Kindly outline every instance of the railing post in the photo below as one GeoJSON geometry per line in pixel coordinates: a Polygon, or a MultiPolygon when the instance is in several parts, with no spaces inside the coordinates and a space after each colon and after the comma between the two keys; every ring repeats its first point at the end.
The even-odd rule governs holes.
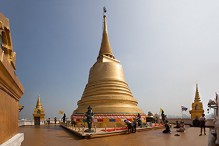
{"type": "Polygon", "coordinates": [[[105,125],[105,133],[106,131],[106,123],[105,125]]]}
{"type": "Polygon", "coordinates": [[[82,128],[82,134],[84,134],[84,125],[82,128]]]}
{"type": "Polygon", "coordinates": [[[94,125],[94,131],[96,134],[96,125],[94,125]]]}

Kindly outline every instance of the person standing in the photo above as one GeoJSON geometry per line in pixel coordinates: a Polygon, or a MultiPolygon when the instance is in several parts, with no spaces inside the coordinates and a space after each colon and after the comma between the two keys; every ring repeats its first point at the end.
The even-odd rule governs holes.
{"type": "Polygon", "coordinates": [[[50,119],[49,117],[47,121],[48,125],[50,125],[50,119]]]}
{"type": "Polygon", "coordinates": [[[54,119],[55,125],[57,121],[57,120],[56,116],[54,119]]]}
{"type": "Polygon", "coordinates": [[[139,114],[138,112],[136,122],[139,124],[137,125],[142,127],[142,124],[140,112],[139,114]]]}
{"type": "Polygon", "coordinates": [[[66,118],[66,114],[64,113],[63,117],[62,120],[63,118],[63,123],[65,123],[66,118]]]}
{"type": "Polygon", "coordinates": [[[206,135],[205,130],[205,123],[206,121],[205,114],[202,114],[202,115],[199,120],[200,122],[200,127],[201,129],[199,137],[200,136],[202,135],[202,131],[204,128],[204,135],[206,135]]]}
{"type": "Polygon", "coordinates": [[[134,121],[132,123],[133,128],[132,129],[132,133],[136,133],[137,121],[135,118],[134,121]]]}

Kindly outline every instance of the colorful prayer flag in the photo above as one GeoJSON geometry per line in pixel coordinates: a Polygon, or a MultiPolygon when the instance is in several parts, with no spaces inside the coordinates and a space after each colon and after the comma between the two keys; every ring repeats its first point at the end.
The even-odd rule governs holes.
{"type": "Polygon", "coordinates": [[[121,119],[119,118],[114,119],[117,121],[115,122],[121,122],[121,119]]]}
{"type": "Polygon", "coordinates": [[[97,119],[93,119],[93,122],[98,122],[98,120],[97,119]]]}
{"type": "Polygon", "coordinates": [[[103,122],[103,119],[98,119],[97,118],[98,122],[103,122]]]}
{"type": "Polygon", "coordinates": [[[186,106],[181,106],[182,111],[187,111],[188,108],[184,107],[186,106]]]}
{"type": "Polygon", "coordinates": [[[104,122],[109,122],[109,119],[108,118],[104,118],[103,121],[104,122]]]}
{"type": "Polygon", "coordinates": [[[115,119],[112,118],[108,120],[111,122],[115,122],[115,119]]]}

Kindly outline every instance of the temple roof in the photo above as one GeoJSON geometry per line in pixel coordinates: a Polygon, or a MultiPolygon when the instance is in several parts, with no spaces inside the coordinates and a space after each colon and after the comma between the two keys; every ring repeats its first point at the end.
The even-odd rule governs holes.
{"type": "Polygon", "coordinates": [[[106,15],[104,15],[103,18],[104,22],[103,23],[103,32],[101,45],[98,57],[99,58],[104,55],[109,56],[109,57],[114,59],[115,58],[112,52],[112,51],[109,40],[107,28],[106,15]]]}

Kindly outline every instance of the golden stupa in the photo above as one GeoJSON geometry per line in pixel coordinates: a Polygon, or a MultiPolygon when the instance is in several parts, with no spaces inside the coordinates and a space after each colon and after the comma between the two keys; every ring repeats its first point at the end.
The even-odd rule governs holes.
{"type": "Polygon", "coordinates": [[[192,104],[192,110],[189,111],[191,115],[191,119],[194,119],[192,120],[197,119],[198,119],[202,116],[203,112],[204,114],[203,105],[200,99],[198,88],[198,84],[196,84],[196,90],[194,102],[192,104]]]}
{"type": "Polygon", "coordinates": [[[43,122],[45,119],[45,115],[44,110],[40,101],[40,96],[38,96],[38,99],[36,104],[36,108],[34,108],[34,114],[33,112],[34,121],[34,125],[40,125],[42,122],[43,124],[43,122]]]}
{"type": "Polygon", "coordinates": [[[87,110],[88,106],[91,106],[94,113],[93,121],[97,122],[95,125],[103,126],[103,124],[109,126],[115,125],[115,123],[122,123],[124,119],[133,120],[137,115],[137,113],[140,113],[143,121],[147,120],[146,119],[144,112],[137,106],[138,102],[133,96],[125,80],[122,66],[119,60],[115,59],[115,56],[113,55],[108,36],[106,17],[104,13],[103,20],[103,30],[102,41],[99,53],[97,60],[91,68],[89,73],[89,77],[88,82],[84,90],[81,100],[78,101],[78,107],[73,113],[71,119],[77,122],[83,122],[84,114],[87,110]]]}

